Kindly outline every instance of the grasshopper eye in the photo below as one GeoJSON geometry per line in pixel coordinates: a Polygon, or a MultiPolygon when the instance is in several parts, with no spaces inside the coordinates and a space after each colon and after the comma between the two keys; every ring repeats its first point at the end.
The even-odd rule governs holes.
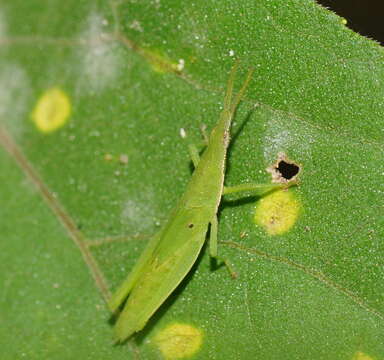
{"type": "Polygon", "coordinates": [[[194,226],[193,222],[192,224],[191,222],[189,225],[188,223],[188,228],[193,228],[194,226]]]}

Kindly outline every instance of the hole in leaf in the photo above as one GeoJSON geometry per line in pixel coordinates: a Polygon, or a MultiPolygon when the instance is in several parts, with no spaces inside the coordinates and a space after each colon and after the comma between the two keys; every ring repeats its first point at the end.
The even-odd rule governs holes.
{"type": "Polygon", "coordinates": [[[278,157],[276,162],[267,168],[267,171],[271,173],[272,177],[272,182],[277,183],[286,183],[295,180],[301,170],[301,166],[293,161],[289,160],[287,156],[283,153],[278,153],[278,157]]]}
{"type": "Polygon", "coordinates": [[[287,163],[286,161],[282,160],[278,163],[276,170],[280,172],[282,177],[286,179],[286,180],[290,180],[295,176],[297,175],[300,169],[300,167],[293,163],[287,163]]]}

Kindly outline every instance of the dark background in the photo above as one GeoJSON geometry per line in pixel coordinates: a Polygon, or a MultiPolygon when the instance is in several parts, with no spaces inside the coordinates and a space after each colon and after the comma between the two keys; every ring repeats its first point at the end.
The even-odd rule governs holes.
{"type": "Polygon", "coordinates": [[[347,20],[347,26],[360,34],[378,41],[383,45],[384,43],[384,0],[317,0],[317,2],[333,11],[347,20]]]}

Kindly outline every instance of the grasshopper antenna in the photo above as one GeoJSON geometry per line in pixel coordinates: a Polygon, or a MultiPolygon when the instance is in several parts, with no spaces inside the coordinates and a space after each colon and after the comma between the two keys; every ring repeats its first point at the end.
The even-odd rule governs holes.
{"type": "MultiPolygon", "coordinates": [[[[249,69],[246,79],[243,84],[240,90],[237,94],[231,108],[231,113],[234,113],[242,98],[252,78],[252,77],[254,70],[252,67],[251,69],[249,69]]],[[[237,68],[239,61],[237,61],[234,67],[235,68],[236,67],[237,68]]]]}

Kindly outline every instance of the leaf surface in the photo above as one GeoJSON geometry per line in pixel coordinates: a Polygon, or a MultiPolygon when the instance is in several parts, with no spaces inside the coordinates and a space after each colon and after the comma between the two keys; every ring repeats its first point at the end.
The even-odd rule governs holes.
{"type": "Polygon", "coordinates": [[[0,331],[3,359],[65,359],[75,356],[85,359],[174,359],[189,355],[196,359],[382,359],[384,355],[383,213],[383,129],[384,53],[378,44],[347,29],[342,19],[311,1],[156,1],[52,1],[44,5],[37,0],[0,2],[0,132],[1,226],[0,278],[1,290],[0,331]],[[260,225],[260,205],[266,198],[227,196],[220,209],[219,254],[232,262],[240,278],[232,280],[223,266],[213,270],[205,248],[192,271],[136,338],[124,346],[113,346],[109,314],[103,302],[125,277],[149,239],[160,227],[183,192],[192,171],[186,144],[201,141],[200,126],[206,123],[208,130],[216,123],[221,109],[227,78],[235,58],[241,60],[236,87],[241,84],[250,66],[255,76],[236,115],[228,161],[226,185],[272,181],[267,170],[282,153],[301,167],[299,186],[289,191],[296,204],[280,214],[282,218],[298,210],[292,227],[273,234],[268,226],[275,223],[278,215],[262,210],[267,226],[260,225]],[[179,136],[182,128],[187,134],[186,141],[179,136]]]}

